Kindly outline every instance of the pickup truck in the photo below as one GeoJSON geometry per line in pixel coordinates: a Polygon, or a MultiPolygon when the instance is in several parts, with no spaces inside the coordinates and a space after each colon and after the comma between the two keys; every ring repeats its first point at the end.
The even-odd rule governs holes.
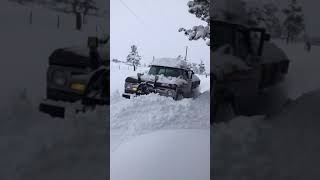
{"type": "Polygon", "coordinates": [[[54,117],[58,117],[65,118],[66,107],[75,112],[85,112],[90,107],[94,107],[97,105],[109,105],[109,51],[108,46],[109,39],[108,37],[100,39],[96,37],[89,37],[87,43],[87,47],[78,47],[60,48],[53,51],[49,57],[49,66],[47,70],[47,77],[46,98],[39,104],[39,110],[54,117]]]}
{"type": "Polygon", "coordinates": [[[153,61],[147,74],[142,74],[138,73],[137,76],[128,77],[125,79],[124,92],[122,96],[126,98],[130,98],[134,96],[147,94],[154,93],[164,96],[171,97],[175,100],[179,100],[183,98],[189,98],[194,97],[196,91],[200,84],[200,79],[196,76],[192,70],[188,68],[185,61],[173,58],[160,58],[153,61]]]}

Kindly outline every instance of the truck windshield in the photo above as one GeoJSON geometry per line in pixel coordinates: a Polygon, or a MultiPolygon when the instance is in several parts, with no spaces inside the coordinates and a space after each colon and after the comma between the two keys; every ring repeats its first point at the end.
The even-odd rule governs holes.
{"type": "Polygon", "coordinates": [[[213,37],[213,50],[215,50],[224,45],[230,44],[231,46],[233,43],[233,30],[231,26],[230,26],[219,24],[215,25],[214,24],[213,37]]]}
{"type": "Polygon", "coordinates": [[[151,66],[150,70],[149,70],[148,74],[153,75],[163,75],[167,77],[175,77],[184,76],[184,70],[176,68],[167,67],[159,66],[151,66]]]}

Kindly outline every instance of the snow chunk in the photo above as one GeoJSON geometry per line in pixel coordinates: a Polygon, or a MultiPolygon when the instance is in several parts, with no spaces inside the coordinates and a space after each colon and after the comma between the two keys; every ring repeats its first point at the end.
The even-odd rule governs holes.
{"type": "Polygon", "coordinates": [[[151,64],[152,65],[157,66],[161,66],[177,68],[187,69],[188,68],[187,66],[187,62],[179,58],[157,58],[159,59],[154,59],[151,64]]]}
{"type": "MultiPolygon", "coordinates": [[[[175,84],[180,85],[188,83],[184,79],[177,77],[179,78],[173,77],[167,77],[161,74],[162,75],[158,75],[158,81],[156,82],[170,84],[175,84]]],[[[144,81],[155,81],[155,76],[153,75],[147,74],[145,74],[141,76],[141,80],[144,81]]]]}
{"type": "Polygon", "coordinates": [[[211,70],[217,77],[222,76],[225,74],[231,73],[235,71],[249,70],[250,68],[244,61],[239,58],[236,57],[228,54],[225,54],[222,52],[226,51],[227,46],[223,46],[216,51],[212,53],[211,59],[211,70]]]}

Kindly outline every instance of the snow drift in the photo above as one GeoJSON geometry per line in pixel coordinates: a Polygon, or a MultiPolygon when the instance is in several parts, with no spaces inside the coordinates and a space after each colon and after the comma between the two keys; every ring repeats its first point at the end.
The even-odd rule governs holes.
{"type": "Polygon", "coordinates": [[[135,180],[204,180],[210,180],[210,131],[208,130],[164,130],[151,133],[150,134],[141,136],[120,146],[118,150],[111,153],[111,180],[122,180],[126,179],[135,180]]]}

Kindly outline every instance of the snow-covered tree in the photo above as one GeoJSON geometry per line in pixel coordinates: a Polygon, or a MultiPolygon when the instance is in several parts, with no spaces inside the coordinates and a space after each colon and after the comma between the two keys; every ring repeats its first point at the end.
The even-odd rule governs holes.
{"type": "Polygon", "coordinates": [[[210,0],[192,0],[187,3],[187,4],[189,8],[189,12],[192,14],[193,14],[198,18],[206,22],[206,26],[202,25],[195,26],[189,29],[181,28],[177,31],[181,32],[184,32],[185,35],[189,37],[187,38],[190,40],[195,40],[202,39],[207,41],[207,45],[210,45],[210,17],[209,13],[210,5],[210,0]]]}
{"type": "Polygon", "coordinates": [[[291,0],[288,7],[282,10],[285,15],[285,19],[283,23],[286,33],[286,37],[287,43],[294,40],[298,36],[303,32],[305,28],[304,21],[304,16],[303,14],[301,5],[299,4],[297,0],[291,0]]]}
{"type": "Polygon", "coordinates": [[[127,57],[126,59],[128,63],[132,64],[134,68],[134,72],[136,70],[136,66],[140,65],[141,56],[138,54],[137,47],[136,45],[132,45],[131,47],[131,51],[127,57]]]}
{"type": "Polygon", "coordinates": [[[198,71],[199,69],[199,74],[204,74],[205,72],[205,65],[201,59],[200,65],[199,63],[198,67],[199,65],[198,71]]]}
{"type": "Polygon", "coordinates": [[[248,25],[252,26],[256,26],[266,28],[267,31],[274,37],[280,37],[282,29],[281,24],[279,17],[279,10],[277,6],[272,2],[265,2],[249,1],[244,3],[246,8],[248,18],[248,25]]]}
{"type": "Polygon", "coordinates": [[[198,64],[196,63],[191,63],[191,69],[195,72],[193,73],[199,74],[198,64]]]}

